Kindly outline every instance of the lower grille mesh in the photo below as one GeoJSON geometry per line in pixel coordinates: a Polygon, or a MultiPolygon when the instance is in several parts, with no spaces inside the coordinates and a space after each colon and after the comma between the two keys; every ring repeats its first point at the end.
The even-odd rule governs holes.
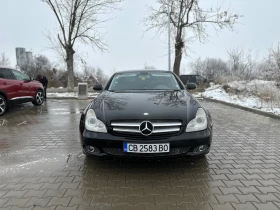
{"type": "Polygon", "coordinates": [[[131,153],[123,152],[123,149],[121,148],[103,148],[103,151],[108,154],[110,155],[119,156],[136,157],[154,157],[167,156],[171,156],[182,155],[187,153],[190,151],[191,147],[183,147],[181,148],[171,148],[169,153],[154,153],[150,154],[148,153],[131,153]]]}

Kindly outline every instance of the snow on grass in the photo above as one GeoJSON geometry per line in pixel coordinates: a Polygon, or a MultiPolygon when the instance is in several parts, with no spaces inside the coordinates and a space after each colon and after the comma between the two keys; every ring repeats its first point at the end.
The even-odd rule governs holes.
{"type": "Polygon", "coordinates": [[[230,103],[239,105],[245,107],[262,110],[263,111],[272,113],[280,115],[280,100],[279,102],[280,97],[279,90],[276,85],[276,83],[271,81],[254,80],[252,81],[236,81],[228,83],[224,85],[214,85],[204,91],[206,92],[201,93],[201,97],[210,98],[230,103]]]}
{"type": "Polygon", "coordinates": [[[222,87],[223,86],[215,86],[215,88],[212,87],[210,90],[208,88],[203,94],[202,92],[202,96],[208,98],[212,98],[214,99],[236,104],[241,105],[252,108],[261,108],[261,106],[258,98],[256,97],[243,97],[235,95],[231,95],[226,92],[222,87]]]}
{"type": "Polygon", "coordinates": [[[271,81],[257,80],[254,80],[250,81],[235,81],[227,83],[230,87],[239,91],[254,91],[265,87],[266,88],[271,88],[275,87],[276,83],[275,81],[271,81]]]}

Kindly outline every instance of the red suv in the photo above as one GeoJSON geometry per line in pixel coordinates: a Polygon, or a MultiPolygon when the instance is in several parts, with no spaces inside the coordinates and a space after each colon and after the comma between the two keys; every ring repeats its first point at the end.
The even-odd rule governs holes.
{"type": "Polygon", "coordinates": [[[42,84],[37,81],[32,80],[30,77],[17,70],[5,67],[0,67],[0,116],[4,114],[7,108],[15,104],[31,102],[35,105],[41,105],[44,101],[44,90],[42,84]]]}

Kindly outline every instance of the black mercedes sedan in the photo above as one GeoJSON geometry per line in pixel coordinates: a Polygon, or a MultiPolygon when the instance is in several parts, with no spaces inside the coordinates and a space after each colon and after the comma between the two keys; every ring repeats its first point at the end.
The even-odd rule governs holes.
{"type": "Polygon", "coordinates": [[[204,155],[209,152],[212,140],[212,122],[210,114],[207,109],[200,104],[187,90],[196,88],[196,84],[187,84],[185,87],[178,77],[170,71],[151,70],[147,71],[140,70],[138,71],[127,71],[115,73],[104,88],[100,85],[95,85],[94,90],[102,92],[85,108],[81,116],[79,129],[81,144],[84,153],[88,156],[104,156],[143,157],[147,158],[160,157],[168,157],[191,156],[204,155]]]}

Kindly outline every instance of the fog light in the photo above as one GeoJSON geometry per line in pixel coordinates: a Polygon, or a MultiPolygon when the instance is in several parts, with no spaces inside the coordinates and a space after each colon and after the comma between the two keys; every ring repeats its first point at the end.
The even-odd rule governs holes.
{"type": "Polygon", "coordinates": [[[199,152],[202,152],[206,150],[207,146],[206,145],[202,145],[200,146],[199,147],[199,152]]]}
{"type": "Polygon", "coordinates": [[[91,146],[88,147],[89,152],[93,152],[91,153],[95,152],[95,147],[91,146]]]}
{"type": "Polygon", "coordinates": [[[202,153],[206,151],[207,151],[208,147],[207,145],[201,145],[197,147],[193,150],[193,153],[202,153]]]}
{"type": "Polygon", "coordinates": [[[93,146],[86,146],[86,149],[88,153],[95,154],[100,153],[100,150],[97,148],[93,146]]]}

